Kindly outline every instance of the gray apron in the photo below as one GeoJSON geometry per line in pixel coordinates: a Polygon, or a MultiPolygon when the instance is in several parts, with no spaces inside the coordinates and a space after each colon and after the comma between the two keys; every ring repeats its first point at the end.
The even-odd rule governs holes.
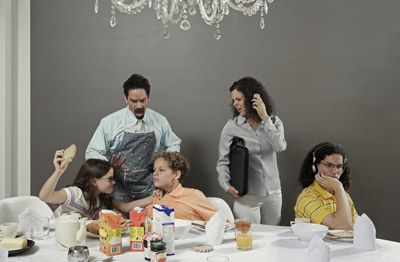
{"type": "Polygon", "coordinates": [[[125,132],[119,148],[116,153],[126,157],[126,159],[122,166],[122,167],[131,169],[132,171],[117,173],[115,175],[116,188],[115,189],[114,198],[126,202],[144,198],[152,194],[154,188],[152,174],[149,168],[152,162],[156,145],[156,138],[154,132],[138,133],[125,132]]]}

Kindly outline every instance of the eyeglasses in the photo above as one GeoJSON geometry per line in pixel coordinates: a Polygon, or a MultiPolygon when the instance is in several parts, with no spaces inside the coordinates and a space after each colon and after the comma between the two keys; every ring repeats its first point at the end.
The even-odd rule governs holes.
{"type": "Polygon", "coordinates": [[[102,178],[104,177],[98,179],[102,179],[106,180],[111,183],[112,182],[114,181],[114,177],[112,176],[113,177],[102,178]]]}
{"type": "Polygon", "coordinates": [[[320,164],[321,164],[327,168],[331,170],[337,169],[337,172],[338,170],[341,174],[344,170],[344,168],[343,164],[336,165],[332,163],[327,162],[327,163],[321,161],[320,164]]]}

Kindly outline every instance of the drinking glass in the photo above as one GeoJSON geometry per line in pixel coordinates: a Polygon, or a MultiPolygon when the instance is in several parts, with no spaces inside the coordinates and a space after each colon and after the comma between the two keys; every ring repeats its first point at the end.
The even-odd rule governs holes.
{"type": "Polygon", "coordinates": [[[45,239],[49,237],[50,227],[50,219],[46,217],[38,217],[40,218],[35,218],[34,225],[33,223],[25,233],[25,235],[27,238],[36,239],[45,239]]]}
{"type": "Polygon", "coordinates": [[[252,241],[253,239],[251,229],[251,222],[246,220],[235,220],[235,233],[236,245],[238,250],[251,250],[252,248],[252,241]]]}

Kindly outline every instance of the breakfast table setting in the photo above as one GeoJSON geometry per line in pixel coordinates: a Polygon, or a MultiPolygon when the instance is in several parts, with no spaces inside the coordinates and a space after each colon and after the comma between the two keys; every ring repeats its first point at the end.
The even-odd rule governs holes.
{"type": "MultiPolygon", "coordinates": [[[[312,241],[316,242],[315,247],[326,246],[329,253],[322,254],[330,261],[400,261],[400,243],[381,239],[374,239],[375,250],[364,250],[355,247],[352,238],[343,234],[342,238],[337,230],[331,236],[327,235],[314,241],[316,237],[309,241],[304,241],[299,235],[295,235],[291,227],[287,226],[276,226],[252,224],[250,230],[252,239],[251,248],[245,251],[239,250],[235,238],[237,229],[229,225],[224,228],[221,241],[214,242],[208,238],[204,228],[190,221],[183,230],[177,225],[175,239],[175,251],[174,255],[167,256],[166,261],[182,262],[187,261],[232,261],[236,262],[251,261],[322,261],[317,256],[310,258],[310,253],[312,241]],[[210,241],[215,245],[208,245],[210,241]]],[[[43,262],[48,261],[79,261],[77,260],[68,260],[69,254],[68,248],[56,245],[55,229],[51,229],[48,236],[43,239],[34,239],[34,245],[24,252],[16,255],[10,256],[5,260],[10,262],[17,261],[43,262]]],[[[143,252],[130,252],[129,234],[123,234],[122,239],[122,254],[113,256],[107,256],[99,249],[99,239],[92,235],[78,245],[84,246],[88,257],[87,261],[145,261],[143,252]]],[[[317,248],[318,253],[323,249],[317,248]]]]}

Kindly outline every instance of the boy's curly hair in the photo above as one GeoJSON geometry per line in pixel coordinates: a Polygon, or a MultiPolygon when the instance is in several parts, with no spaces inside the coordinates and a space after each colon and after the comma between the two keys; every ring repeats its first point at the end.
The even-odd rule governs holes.
{"type": "Polygon", "coordinates": [[[154,160],[155,161],[160,158],[161,158],[168,162],[169,167],[173,170],[176,171],[181,171],[181,175],[178,181],[182,183],[183,178],[188,175],[190,169],[190,165],[189,161],[178,152],[162,152],[158,154],[157,155],[154,160]]]}

